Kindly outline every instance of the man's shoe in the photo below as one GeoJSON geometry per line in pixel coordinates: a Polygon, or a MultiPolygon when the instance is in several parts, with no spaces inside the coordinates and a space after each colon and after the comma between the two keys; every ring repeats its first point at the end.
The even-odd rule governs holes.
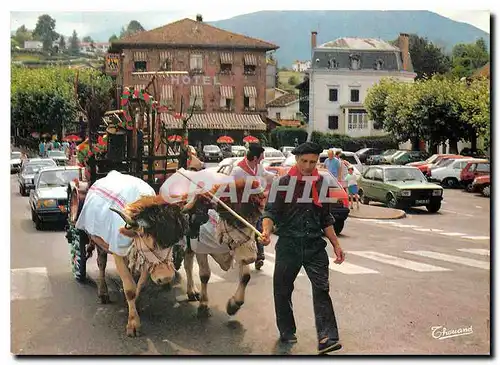
{"type": "Polygon", "coordinates": [[[280,336],[280,340],[283,344],[284,343],[290,344],[297,343],[297,338],[295,334],[283,334],[280,336]]]}
{"type": "Polygon", "coordinates": [[[342,348],[341,342],[330,339],[328,339],[324,342],[320,342],[318,345],[318,354],[325,354],[329,352],[336,351],[342,348]]]}

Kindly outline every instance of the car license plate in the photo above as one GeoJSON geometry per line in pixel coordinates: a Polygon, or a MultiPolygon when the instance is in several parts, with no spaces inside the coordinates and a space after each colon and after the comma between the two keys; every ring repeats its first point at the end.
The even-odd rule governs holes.
{"type": "Polygon", "coordinates": [[[429,204],[430,200],[426,199],[428,200],[416,200],[416,204],[429,204]]]}

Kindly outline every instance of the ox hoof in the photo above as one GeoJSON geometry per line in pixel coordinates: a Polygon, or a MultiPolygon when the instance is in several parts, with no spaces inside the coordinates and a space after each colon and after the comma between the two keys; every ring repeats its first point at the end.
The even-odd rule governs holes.
{"type": "Polygon", "coordinates": [[[110,298],[108,294],[103,294],[105,295],[100,295],[99,297],[101,304],[106,304],[110,303],[110,298]]]}
{"type": "Polygon", "coordinates": [[[233,298],[235,297],[231,297],[228,301],[226,309],[227,314],[232,316],[236,314],[243,304],[243,302],[238,302],[233,298]]]}
{"type": "Polygon", "coordinates": [[[197,314],[198,318],[207,318],[212,316],[211,311],[209,307],[205,305],[198,307],[197,314]]]}
{"type": "Polygon", "coordinates": [[[126,330],[127,336],[130,337],[136,337],[140,336],[140,334],[139,330],[140,326],[132,325],[127,325],[126,330]]]}
{"type": "Polygon", "coordinates": [[[190,302],[196,301],[200,301],[200,293],[196,292],[192,292],[194,293],[188,293],[187,295],[189,303],[190,302]]]}

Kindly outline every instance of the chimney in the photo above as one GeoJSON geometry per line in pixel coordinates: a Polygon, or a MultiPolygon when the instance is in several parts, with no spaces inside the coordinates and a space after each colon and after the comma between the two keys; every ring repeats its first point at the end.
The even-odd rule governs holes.
{"type": "Polygon", "coordinates": [[[409,34],[404,33],[400,33],[399,37],[398,38],[398,47],[400,48],[401,52],[402,59],[403,65],[403,70],[405,71],[409,71],[410,58],[409,51],[409,34]]]}
{"type": "Polygon", "coordinates": [[[196,21],[199,22],[203,22],[203,18],[201,14],[197,14],[196,17],[196,21]]]}
{"type": "Polygon", "coordinates": [[[313,51],[314,47],[315,49],[317,45],[317,33],[316,31],[312,31],[311,34],[311,48],[313,51]]]}

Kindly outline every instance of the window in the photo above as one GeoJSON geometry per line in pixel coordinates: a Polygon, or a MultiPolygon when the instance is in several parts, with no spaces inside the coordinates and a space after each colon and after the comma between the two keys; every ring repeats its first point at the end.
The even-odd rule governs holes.
{"type": "Polygon", "coordinates": [[[226,74],[230,74],[232,71],[232,65],[230,64],[221,64],[221,73],[226,74]]]}
{"type": "Polygon", "coordinates": [[[145,61],[135,61],[134,64],[134,71],[137,72],[146,72],[147,70],[147,62],[145,61]]]}
{"type": "Polygon", "coordinates": [[[475,171],[478,172],[490,172],[490,164],[483,163],[479,163],[475,171]]]}
{"type": "Polygon", "coordinates": [[[373,168],[368,169],[365,173],[364,176],[365,179],[373,180],[374,176],[375,169],[373,168]]]}
{"type": "Polygon", "coordinates": [[[359,102],[360,98],[360,94],[359,89],[351,89],[351,95],[350,101],[353,102],[359,102]]]}
{"type": "Polygon", "coordinates": [[[379,181],[383,181],[383,173],[381,169],[374,169],[373,180],[379,181]]]}
{"type": "Polygon", "coordinates": [[[250,98],[246,96],[244,96],[244,108],[249,108],[250,106],[250,98]]]}
{"type": "Polygon", "coordinates": [[[338,101],[338,89],[334,88],[335,89],[329,89],[329,101],[336,102],[338,101]]]}
{"type": "Polygon", "coordinates": [[[160,71],[172,71],[172,63],[170,59],[166,59],[162,61],[161,62],[160,71]]]}
{"type": "Polygon", "coordinates": [[[203,67],[203,59],[202,55],[196,54],[192,54],[190,58],[190,70],[195,71],[202,71],[203,67]]]}
{"type": "Polygon", "coordinates": [[[375,63],[374,68],[377,70],[382,70],[383,66],[383,61],[380,59],[378,59],[375,63]]]}
{"type": "Polygon", "coordinates": [[[367,129],[368,127],[368,114],[363,109],[362,111],[358,110],[355,110],[351,111],[350,109],[348,116],[348,129],[350,130],[363,129],[367,129]]]}
{"type": "Polygon", "coordinates": [[[281,119],[281,113],[280,112],[276,112],[276,119],[279,120],[281,119]]]}
{"type": "Polygon", "coordinates": [[[225,102],[225,106],[227,110],[232,110],[232,99],[227,99],[226,97],[225,102]]]}
{"type": "Polygon", "coordinates": [[[244,74],[252,75],[256,73],[256,66],[254,65],[245,65],[244,68],[244,74]]]}
{"type": "Polygon", "coordinates": [[[329,59],[328,62],[328,68],[331,69],[337,69],[339,66],[338,62],[334,57],[333,59],[329,59]]]}
{"type": "Polygon", "coordinates": [[[328,117],[328,128],[333,130],[337,130],[338,128],[338,121],[339,117],[335,115],[331,115],[329,116],[328,117]]]}
{"type": "Polygon", "coordinates": [[[297,120],[300,120],[302,116],[302,113],[298,112],[297,112],[295,116],[296,121],[297,120]]]}
{"type": "Polygon", "coordinates": [[[350,55],[350,67],[352,70],[356,70],[360,69],[360,56],[356,54],[357,55],[350,55]]]}

